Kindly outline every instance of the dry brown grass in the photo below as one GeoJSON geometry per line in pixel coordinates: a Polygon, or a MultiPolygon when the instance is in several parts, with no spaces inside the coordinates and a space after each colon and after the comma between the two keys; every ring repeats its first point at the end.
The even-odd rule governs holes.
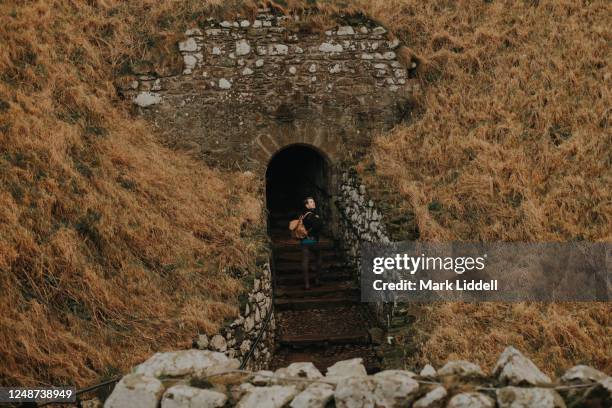
{"type": "MultiPolygon", "coordinates": [[[[412,214],[422,240],[545,241],[579,240],[612,241],[612,135],[610,131],[610,53],[612,4],[605,1],[445,1],[379,0],[365,3],[365,10],[393,29],[420,63],[416,80],[423,90],[413,120],[376,139],[373,148],[374,177],[368,176],[373,187],[385,183],[400,195],[398,210],[412,214]]],[[[581,304],[484,304],[476,305],[448,304],[424,306],[415,327],[418,352],[411,362],[419,364],[429,361],[439,364],[450,358],[466,358],[491,366],[504,345],[515,344],[550,373],[581,362],[612,372],[612,305],[585,303],[581,304]]],[[[362,165],[372,169],[372,161],[362,165]]]]}
{"type": "MultiPolygon", "coordinates": [[[[171,52],[182,29],[210,16],[228,17],[237,10],[252,12],[254,1],[179,1],[56,0],[0,3],[0,289],[0,384],[18,384],[76,382],[79,386],[126,368],[156,350],[182,347],[196,330],[213,331],[224,318],[235,314],[235,299],[242,285],[226,271],[248,268],[259,252],[260,204],[256,195],[259,185],[246,174],[221,173],[159,145],[144,123],[130,115],[128,104],[117,97],[112,80],[138,72],[172,73],[181,66],[171,52]]],[[[378,178],[400,192],[404,210],[414,212],[422,239],[545,240],[581,239],[610,240],[609,41],[610,6],[607,2],[542,1],[520,2],[380,0],[348,2],[319,2],[326,13],[362,11],[389,26],[408,47],[403,54],[416,56],[420,64],[417,79],[424,91],[415,120],[376,140],[374,150],[378,178]]],[[[565,305],[447,305],[424,307],[424,317],[415,326],[421,352],[414,361],[467,358],[490,364],[494,352],[512,342],[549,370],[582,361],[610,370],[610,306],[603,304],[565,305]]],[[[288,11],[303,8],[303,1],[280,2],[288,11]]],[[[326,26],[328,18],[312,18],[311,23],[326,26]]]]}
{"type": "MultiPolygon", "coordinates": [[[[116,73],[156,53],[156,48],[188,15],[190,4],[105,1],[76,2],[60,0],[48,2],[1,2],[0,7],[0,287],[0,385],[87,383],[124,370],[156,350],[186,347],[196,332],[213,332],[225,318],[235,317],[242,284],[231,272],[252,268],[262,250],[260,184],[250,174],[217,172],[190,158],[161,146],[142,121],[130,115],[130,104],[119,99],[112,82],[116,73]],[[170,6],[178,12],[167,20],[163,19],[170,6]]],[[[202,10],[211,10],[200,1],[202,10]]]]}

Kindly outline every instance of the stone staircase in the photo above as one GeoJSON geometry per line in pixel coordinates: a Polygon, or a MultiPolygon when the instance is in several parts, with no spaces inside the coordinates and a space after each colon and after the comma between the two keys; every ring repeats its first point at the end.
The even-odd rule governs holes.
{"type": "Polygon", "coordinates": [[[304,280],[301,268],[301,249],[297,241],[290,238],[287,226],[291,215],[275,213],[269,219],[269,233],[273,242],[274,258],[275,302],[277,337],[277,348],[271,365],[273,369],[297,362],[312,361],[321,372],[338,361],[362,356],[367,371],[373,373],[380,370],[380,364],[370,340],[368,329],[376,326],[366,304],[360,303],[360,291],[354,280],[354,271],[346,263],[341,252],[335,242],[327,238],[322,238],[319,244],[322,252],[322,270],[319,276],[320,284],[316,287],[311,273],[311,286],[309,290],[304,289],[304,280]]]}

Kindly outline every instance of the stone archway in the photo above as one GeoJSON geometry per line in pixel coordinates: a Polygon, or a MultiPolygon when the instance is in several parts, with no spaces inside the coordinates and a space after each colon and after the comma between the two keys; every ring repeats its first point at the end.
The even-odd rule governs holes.
{"type": "Polygon", "coordinates": [[[287,222],[297,214],[301,208],[303,199],[308,196],[314,197],[321,212],[326,220],[331,218],[331,199],[333,195],[331,179],[332,175],[330,159],[323,152],[314,146],[306,144],[292,144],[279,150],[272,156],[267,165],[265,178],[266,182],[266,204],[269,215],[269,229],[271,233],[286,233],[287,222]]]}

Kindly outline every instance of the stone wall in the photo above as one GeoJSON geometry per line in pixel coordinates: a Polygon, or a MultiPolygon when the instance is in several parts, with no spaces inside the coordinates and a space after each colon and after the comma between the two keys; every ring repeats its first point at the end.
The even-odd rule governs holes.
{"type": "Polygon", "coordinates": [[[263,172],[271,157],[285,146],[300,143],[317,147],[335,162],[364,153],[374,133],[390,128],[405,118],[413,92],[420,86],[410,77],[410,68],[399,62],[396,52],[400,44],[375,22],[365,19],[339,20],[336,28],[314,33],[311,25],[302,21],[296,16],[276,16],[264,10],[254,19],[240,18],[234,21],[217,21],[210,19],[199,27],[187,30],[176,51],[182,54],[184,66],[181,74],[163,77],[147,74],[134,75],[121,92],[135,103],[141,113],[170,145],[198,151],[206,162],[263,172]]]}
{"type": "Polygon", "coordinates": [[[240,315],[234,320],[226,324],[216,335],[210,336],[203,334],[194,339],[194,347],[199,349],[216,351],[224,353],[230,358],[236,358],[243,362],[258,337],[261,338],[247,363],[246,368],[251,369],[259,369],[267,367],[271,359],[275,346],[274,338],[275,334],[275,324],[272,300],[272,279],[270,267],[267,262],[262,268],[261,272],[255,275],[251,281],[247,282],[251,286],[249,292],[243,296],[240,306],[240,315]],[[269,312],[271,312],[270,320],[266,327],[265,320],[269,312]]]}
{"type": "Polygon", "coordinates": [[[465,361],[450,361],[437,370],[431,366],[424,367],[417,373],[406,370],[387,370],[368,376],[360,358],[338,362],[327,369],[325,376],[309,362],[295,363],[275,371],[238,371],[239,361],[215,352],[195,350],[155,354],[152,358],[138,366],[121,380],[105,403],[104,408],[128,407],[132,408],[233,407],[249,408],[266,407],[318,408],[333,407],[372,408],[376,407],[453,408],[515,408],[522,407],[559,408],[568,406],[583,407],[609,407],[612,403],[612,377],[587,366],[577,366],[568,370],[559,379],[553,380],[538,369],[532,362],[513,347],[508,347],[500,356],[493,372],[487,373],[478,365],[465,361]]]}
{"type": "MultiPolygon", "coordinates": [[[[352,168],[340,174],[338,193],[336,200],[341,225],[339,238],[347,259],[359,277],[361,253],[360,246],[362,242],[390,242],[383,221],[383,215],[374,202],[367,194],[365,185],[361,181],[358,175],[352,168]]],[[[393,312],[393,305],[378,302],[370,304],[372,310],[380,323],[387,327],[393,312]]]]}

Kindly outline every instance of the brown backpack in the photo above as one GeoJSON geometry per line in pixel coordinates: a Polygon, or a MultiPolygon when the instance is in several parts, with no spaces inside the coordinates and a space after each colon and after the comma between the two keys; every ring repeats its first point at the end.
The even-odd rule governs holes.
{"type": "Polygon", "coordinates": [[[298,239],[302,239],[307,237],[307,231],[302,220],[312,212],[307,212],[299,217],[299,219],[294,220],[290,221],[289,225],[289,229],[291,232],[292,237],[298,239]]]}

